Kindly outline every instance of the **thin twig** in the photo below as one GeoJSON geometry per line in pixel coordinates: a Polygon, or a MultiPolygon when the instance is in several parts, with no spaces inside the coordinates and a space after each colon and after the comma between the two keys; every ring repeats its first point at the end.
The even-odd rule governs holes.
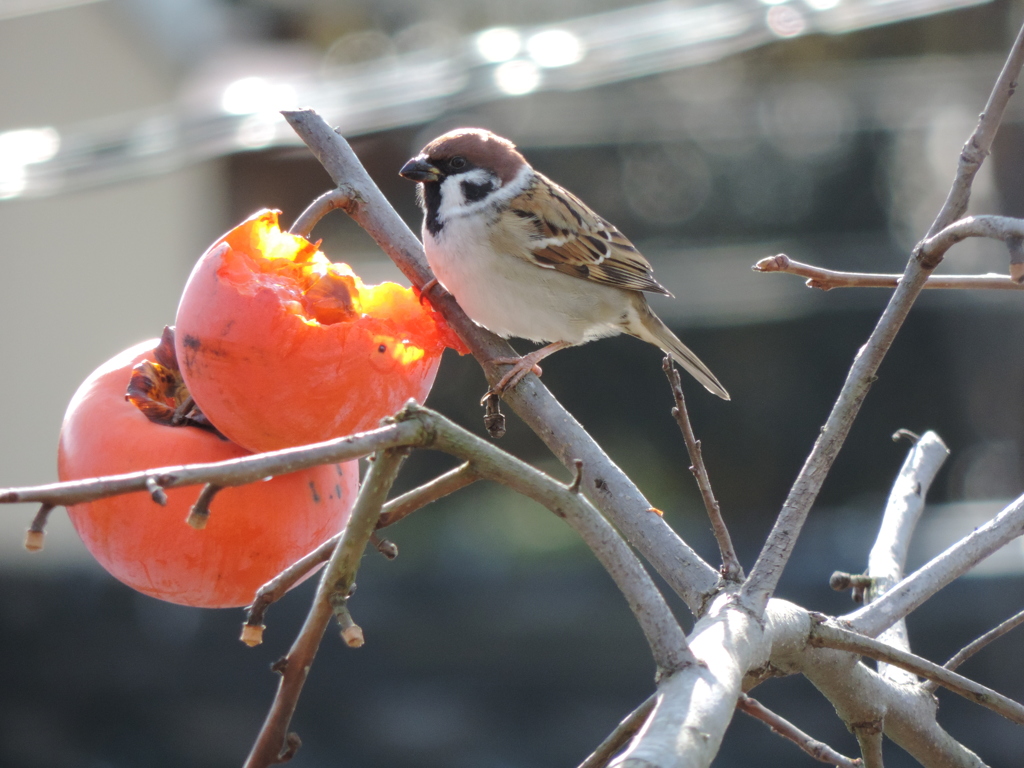
{"type": "Polygon", "coordinates": [[[1018,34],[981,114],[977,128],[962,149],[955,178],[944,204],[928,232],[926,237],[931,237],[963,216],[967,209],[974,177],[989,154],[1008,102],[1015,91],[1024,60],[1024,26],[1018,34]]]}
{"type": "Polygon", "coordinates": [[[745,577],[737,556],[727,527],[721,513],[720,506],[714,494],[702,455],[701,443],[696,437],[689,418],[679,374],[670,356],[666,355],[663,360],[662,367],[671,387],[675,405],[671,412],[680,427],[691,463],[690,469],[696,480],[720,551],[723,577],[728,581],[739,582],[745,577]]]}
{"type": "Polygon", "coordinates": [[[186,520],[189,525],[195,529],[200,530],[204,529],[207,524],[210,512],[209,506],[215,495],[224,487],[211,483],[207,483],[204,487],[191,508],[186,520]]]}
{"type": "MultiPolygon", "coordinates": [[[[310,572],[328,560],[340,540],[341,534],[337,534],[297,561],[258,589],[253,603],[249,608],[241,639],[249,645],[254,646],[262,642],[263,620],[269,606],[284,596],[290,589],[310,572]]],[[[471,462],[467,462],[441,476],[386,503],[383,507],[377,525],[378,529],[392,525],[415,511],[476,481],[480,476],[473,468],[471,462]]]]}
{"type": "Polygon", "coordinates": [[[165,487],[166,483],[163,478],[158,478],[151,473],[144,477],[143,484],[146,490],[150,495],[153,501],[161,506],[166,506],[168,501],[165,491],[165,487]]]}
{"type": "Polygon", "coordinates": [[[378,536],[375,532],[370,538],[370,542],[378,552],[388,560],[392,560],[396,559],[399,553],[397,545],[392,541],[378,536]]]}
{"type": "MultiPolygon", "coordinates": [[[[848,434],[884,358],[928,277],[941,260],[941,253],[923,257],[919,248],[915,248],[901,279],[871,336],[856,356],[831,412],[812,450],[793,485],[773,528],[744,586],[742,599],[756,613],[763,612],[791,555],[808,514],[834,461],[848,434]]],[[[978,125],[962,152],[957,174],[945,204],[930,228],[927,237],[932,237],[962,216],[969,198],[971,184],[980,164],[988,154],[1024,61],[1024,26],[1012,46],[1006,63],[996,82],[978,125]]]]}
{"type": "Polygon", "coordinates": [[[340,636],[349,647],[356,648],[362,647],[365,642],[364,634],[362,629],[359,625],[355,623],[347,604],[347,598],[343,598],[336,601],[332,601],[334,615],[338,622],[340,627],[340,636]]]}
{"type": "MultiPolygon", "coordinates": [[[[751,269],[764,273],[787,273],[807,278],[806,286],[826,291],[836,288],[895,288],[904,276],[897,274],[864,273],[830,270],[794,260],[784,254],[779,254],[759,260],[751,269]]],[[[1024,290],[1024,286],[1011,276],[996,274],[981,274],[977,275],[931,275],[923,285],[924,289],[1024,290]]]]}
{"type": "MultiPolygon", "coordinates": [[[[583,493],[627,537],[695,613],[700,613],[719,583],[719,575],[688,546],[661,517],[645,513],[652,506],[635,485],[558,402],[535,376],[531,375],[505,393],[504,399],[571,472],[576,459],[584,461],[583,493]]],[[[367,174],[347,142],[311,109],[281,113],[339,186],[360,196],[351,214],[415,286],[421,288],[434,278],[425,260],[421,244],[367,174]]],[[[501,377],[490,363],[491,359],[515,355],[509,344],[469,320],[450,294],[431,294],[431,302],[480,361],[491,386],[501,377]]]]}
{"type": "Polygon", "coordinates": [[[864,603],[864,596],[867,590],[872,584],[872,578],[864,574],[852,574],[840,571],[835,571],[831,576],[829,582],[829,587],[835,591],[844,591],[851,590],[851,594],[853,601],[859,604],[864,603]]]}
{"type": "Polygon", "coordinates": [[[55,507],[55,505],[48,503],[43,503],[40,507],[28,529],[24,541],[24,548],[30,552],[35,552],[40,551],[44,548],[45,528],[50,514],[55,507]]]}
{"type": "Polygon", "coordinates": [[[577,768],[604,768],[608,763],[628,742],[643,726],[653,710],[657,699],[656,695],[652,695],[622,720],[614,730],[594,750],[577,768]]]}
{"type": "MultiPolygon", "coordinates": [[[[882,595],[902,579],[912,535],[924,508],[926,495],[935,477],[949,455],[949,450],[938,435],[929,430],[917,440],[909,451],[890,493],[876,540],[869,554],[867,572],[870,582],[867,594],[868,602],[882,595]]],[[[905,620],[901,619],[883,633],[878,639],[889,645],[910,651],[910,647],[905,620]]],[[[916,682],[911,675],[900,668],[879,665],[879,673],[898,682],[916,682]]]]}
{"type": "Polygon", "coordinates": [[[373,430],[320,443],[218,462],[156,468],[138,472],[37,486],[0,489],[0,503],[40,502],[66,506],[137,491],[150,491],[151,487],[163,489],[210,483],[222,486],[238,486],[324,464],[338,463],[366,456],[377,450],[397,446],[412,446],[424,444],[425,437],[414,423],[389,425],[373,430]]]}
{"type": "Polygon", "coordinates": [[[862,757],[861,762],[864,768],[884,768],[883,761],[883,726],[881,722],[874,721],[865,723],[854,723],[851,727],[859,745],[862,757]]]}
{"type": "Polygon", "coordinates": [[[334,594],[347,597],[351,590],[361,557],[379,516],[382,505],[402,463],[404,452],[400,449],[389,449],[376,454],[370,465],[345,528],[320,581],[310,612],[300,632],[286,657],[278,664],[282,677],[270,710],[245,764],[245,768],[265,768],[278,762],[288,747],[288,728],[300,694],[324,633],[334,612],[331,598],[334,594]]]}
{"type": "Polygon", "coordinates": [[[476,482],[481,477],[471,462],[467,461],[459,466],[416,488],[387,502],[384,507],[376,529],[388,527],[400,521],[410,514],[436,501],[476,482]]]}
{"type": "Polygon", "coordinates": [[[860,768],[861,762],[843,755],[822,742],[815,739],[781,716],[765,707],[757,700],[742,693],[737,702],[737,709],[766,724],[774,732],[794,743],[807,754],[818,761],[842,768],[860,768]]]}
{"type": "MultiPolygon", "coordinates": [[[[1021,611],[973,641],[958,652],[942,666],[950,671],[954,670],[971,657],[995,640],[1024,623],[1024,611],[1021,611]]],[[[933,681],[928,681],[923,685],[927,690],[934,691],[938,686],[933,681]]]]}
{"type": "Polygon", "coordinates": [[[317,197],[300,215],[293,224],[289,231],[294,234],[308,239],[313,229],[326,214],[337,209],[347,209],[356,205],[350,190],[333,189],[317,197]]]}
{"type": "Polygon", "coordinates": [[[972,237],[986,238],[1000,240],[1008,245],[1008,261],[1011,265],[1017,261],[1020,241],[1024,236],[1024,220],[1005,216],[985,215],[965,217],[953,222],[923,241],[919,246],[921,258],[930,260],[939,259],[955,244],[972,237]]]}
{"type": "Polygon", "coordinates": [[[909,652],[884,644],[879,641],[840,627],[833,623],[817,623],[812,626],[808,640],[812,647],[825,647],[851,652],[901,667],[919,676],[936,682],[954,692],[991,710],[1016,723],[1024,725],[1024,706],[1017,702],[993,690],[909,652]]]}

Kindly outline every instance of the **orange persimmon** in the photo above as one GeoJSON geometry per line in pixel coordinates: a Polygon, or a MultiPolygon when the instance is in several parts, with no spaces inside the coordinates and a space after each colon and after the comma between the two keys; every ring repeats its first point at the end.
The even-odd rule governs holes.
{"type": "MultiPolygon", "coordinates": [[[[236,607],[251,603],[259,586],[343,528],[357,492],[358,470],[356,462],[317,467],[244,486],[224,488],[213,499],[206,528],[197,531],[185,522],[201,488],[190,487],[167,490],[167,506],[158,506],[145,491],[73,505],[68,510],[73,525],[93,556],[115,577],[142,593],[180,604],[207,607],[236,607]]],[[[62,427],[58,453],[58,475],[65,481],[167,466],[218,461],[249,455],[248,451],[208,429],[192,426],[170,426],[151,420],[157,410],[172,413],[188,393],[179,384],[173,368],[173,342],[165,336],[162,359],[157,340],[143,342],[115,356],[88,377],[72,398],[62,427]],[[137,375],[149,374],[153,399],[125,398],[130,381],[134,386],[133,366],[137,375]]]]}
{"type": "Polygon", "coordinates": [[[218,240],[200,259],[187,282],[177,313],[177,355],[185,382],[202,411],[224,435],[252,451],[265,451],[325,440],[377,427],[381,418],[397,411],[410,397],[422,402],[431,388],[444,347],[454,340],[450,332],[411,290],[389,282],[367,287],[348,265],[330,262],[312,242],[279,229],[277,211],[264,210],[254,215],[218,240]]]}

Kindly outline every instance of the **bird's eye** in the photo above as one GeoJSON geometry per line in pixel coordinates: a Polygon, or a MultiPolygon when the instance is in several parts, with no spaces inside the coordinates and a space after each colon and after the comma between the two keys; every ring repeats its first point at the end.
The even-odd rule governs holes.
{"type": "Polygon", "coordinates": [[[465,167],[467,162],[465,158],[461,156],[455,156],[449,161],[449,165],[452,169],[457,170],[461,169],[465,167]]]}

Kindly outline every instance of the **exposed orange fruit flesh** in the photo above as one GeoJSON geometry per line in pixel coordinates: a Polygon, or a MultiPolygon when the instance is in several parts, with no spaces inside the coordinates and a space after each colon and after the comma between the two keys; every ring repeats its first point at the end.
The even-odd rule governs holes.
{"type": "Polygon", "coordinates": [[[280,230],[276,211],[261,211],[225,235],[204,254],[190,278],[178,309],[176,349],[185,382],[204,414],[226,436],[252,451],[272,450],[341,436],[376,427],[381,418],[397,411],[410,397],[422,402],[430,390],[443,349],[453,343],[451,333],[432,310],[422,305],[413,291],[390,282],[367,287],[348,265],[331,262],[319,249],[319,244],[280,230]]]}

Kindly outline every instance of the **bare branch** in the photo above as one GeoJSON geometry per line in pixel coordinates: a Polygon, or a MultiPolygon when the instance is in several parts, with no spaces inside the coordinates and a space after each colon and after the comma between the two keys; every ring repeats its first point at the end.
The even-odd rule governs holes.
{"type": "Polygon", "coordinates": [[[849,729],[856,723],[882,722],[885,734],[905,750],[925,768],[986,768],[978,756],[950,736],[936,721],[937,700],[920,686],[894,683],[859,661],[859,657],[850,653],[824,648],[809,647],[807,640],[813,623],[810,612],[787,601],[776,598],[770,602],[765,618],[772,644],[770,666],[776,673],[803,674],[830,702],[849,729]]]}
{"type": "Polygon", "coordinates": [[[868,605],[839,619],[855,631],[873,638],[907,615],[949,583],[965,573],[994,552],[1024,533],[1024,496],[1021,496],[1003,510],[990,522],[978,528],[937,556],[868,605]]]}
{"type": "Polygon", "coordinates": [[[852,729],[856,737],[861,751],[863,768],[884,768],[883,761],[883,727],[881,722],[854,723],[852,729]]]}
{"type": "Polygon", "coordinates": [[[1024,238],[1024,220],[1004,216],[980,215],[966,217],[952,223],[926,239],[919,245],[921,258],[931,261],[941,260],[950,247],[970,237],[981,237],[1000,240],[1008,244],[1010,263],[1019,263],[1021,238],[1024,238]]]}
{"type": "Polygon", "coordinates": [[[973,181],[984,160],[989,154],[1008,102],[1016,89],[1017,83],[1024,60],[1024,26],[1018,34],[980,117],[977,127],[962,149],[955,178],[945,202],[926,236],[930,238],[964,215],[967,209],[973,181]]]}
{"type": "MultiPolygon", "coordinates": [[[[958,652],[943,665],[947,670],[954,670],[967,660],[992,642],[1018,626],[1024,623],[1024,611],[1021,611],[970,643],[958,652]]],[[[933,691],[938,687],[934,682],[929,681],[924,684],[926,689],[933,691]]]]}
{"type": "MultiPolygon", "coordinates": [[[[755,611],[762,612],[773,592],[794,547],[807,516],[876,376],[880,365],[927,279],[940,260],[921,256],[920,248],[915,248],[900,282],[867,342],[859,351],[820,435],[792,487],[773,528],[744,586],[743,599],[755,611]]],[[[928,233],[930,238],[960,217],[965,209],[974,175],[989,151],[1024,60],[1024,29],[1022,27],[977,126],[962,152],[958,172],[946,202],[928,233]]]]}
{"type": "MultiPolygon", "coordinates": [[[[660,671],[667,672],[696,662],[687,648],[685,636],[657,588],[639,561],[618,534],[587,500],[541,472],[453,424],[442,416],[411,401],[395,418],[398,424],[418,424],[411,433],[418,438],[409,444],[445,451],[472,464],[472,470],[463,466],[396,500],[382,511],[382,520],[390,522],[391,512],[407,514],[419,505],[451,492],[479,477],[495,480],[533,499],[567,521],[582,537],[622,591],[647,638],[660,671]]],[[[327,542],[259,589],[243,631],[243,640],[252,644],[259,642],[260,629],[266,609],[309,571],[325,559],[325,552],[332,551],[331,542],[327,542]]]]}
{"type": "Polygon", "coordinates": [[[209,483],[221,486],[238,486],[320,465],[349,461],[389,447],[422,445],[425,438],[415,423],[387,425],[378,429],[315,444],[217,462],[165,467],[124,474],[30,487],[0,489],[0,503],[40,502],[66,506],[136,491],[150,491],[151,486],[167,489],[209,483]]]}
{"type": "Polygon", "coordinates": [[[309,239],[312,230],[326,214],[334,210],[354,208],[357,203],[348,190],[334,189],[326,192],[314,200],[300,215],[293,224],[289,231],[293,234],[309,239]]]}
{"type": "Polygon", "coordinates": [[[42,503],[27,531],[24,541],[24,548],[30,552],[42,551],[44,545],[45,529],[50,514],[55,507],[49,503],[42,503]]]}
{"type": "MultiPolygon", "coordinates": [[[[910,450],[890,493],[877,537],[868,559],[867,575],[871,580],[867,595],[869,602],[887,591],[902,579],[911,538],[923,510],[928,489],[949,454],[949,450],[935,432],[929,431],[920,437],[910,450]]],[[[901,618],[878,639],[886,644],[909,651],[910,647],[905,621],[901,618]]],[[[879,673],[898,682],[916,682],[916,678],[898,667],[886,667],[882,664],[879,668],[879,673]]]]}
{"type": "Polygon", "coordinates": [[[740,582],[744,576],[727,527],[721,514],[720,506],[715,497],[703,459],[700,441],[696,439],[688,414],[679,374],[673,363],[671,356],[665,355],[662,366],[670,385],[675,403],[672,413],[681,430],[691,463],[690,470],[694,476],[703,499],[720,552],[722,565],[722,575],[727,581],[740,582]]]}
{"type": "MultiPolygon", "coordinates": [[[[284,596],[290,589],[310,572],[329,559],[340,539],[341,534],[337,534],[294,563],[260,588],[252,605],[248,609],[247,619],[243,627],[241,640],[252,647],[262,642],[263,620],[269,606],[284,596]]],[[[377,529],[392,525],[417,510],[476,481],[480,476],[472,466],[471,462],[467,462],[445,474],[388,502],[383,506],[377,525],[377,529]]]]}
{"type": "Polygon", "coordinates": [[[587,544],[623,593],[649,644],[660,674],[666,674],[698,663],[686,643],[685,636],[667,604],[648,573],[619,534],[585,497],[572,491],[528,464],[502,451],[437,414],[411,401],[397,418],[418,421],[431,436],[431,447],[470,461],[480,476],[501,483],[541,504],[566,521],[587,544]]]}
{"type": "Polygon", "coordinates": [[[765,707],[755,699],[743,693],[737,703],[737,709],[766,724],[774,732],[791,741],[811,757],[821,762],[841,768],[860,768],[861,761],[844,756],[822,742],[815,739],[781,716],[765,707]]]}
{"type": "Polygon", "coordinates": [[[341,594],[348,597],[362,553],[378,519],[383,502],[404,458],[401,450],[386,450],[377,454],[368,471],[340,540],[322,577],[309,614],[300,632],[288,653],[275,667],[282,676],[271,708],[245,764],[245,768],[265,768],[281,761],[289,746],[288,728],[303,686],[333,611],[331,596],[341,594]]]}
{"type": "MultiPolygon", "coordinates": [[[[571,472],[577,459],[584,462],[582,491],[646,558],[695,613],[699,613],[719,582],[718,574],[691,549],[659,516],[646,513],[653,506],[536,377],[531,375],[505,393],[506,401],[571,472]]],[[[367,231],[415,286],[421,288],[434,278],[426,264],[421,245],[370,178],[347,142],[311,110],[282,113],[341,189],[347,190],[358,203],[350,214],[367,231]]],[[[490,364],[491,359],[515,355],[510,345],[471,321],[449,294],[431,295],[431,302],[472,351],[492,386],[501,378],[501,370],[490,364]]]]}
{"type": "Polygon", "coordinates": [[[205,528],[209,517],[210,511],[209,506],[212,500],[217,493],[222,490],[223,486],[208,483],[201,491],[196,501],[191,508],[186,520],[189,525],[197,530],[201,530],[205,528]]]}
{"type": "Polygon", "coordinates": [[[653,710],[657,698],[653,694],[625,718],[621,722],[605,740],[580,764],[577,768],[604,768],[609,762],[643,726],[653,710]]]}
{"type": "MultiPolygon", "coordinates": [[[[895,288],[904,276],[897,274],[862,273],[831,270],[803,263],[792,259],[783,253],[759,260],[751,269],[765,273],[785,273],[806,277],[808,287],[826,291],[836,288],[895,288]]],[[[923,285],[924,289],[1024,290],[1024,286],[1012,275],[983,274],[979,275],[930,275],[923,285]]]]}
{"type": "Polygon", "coordinates": [[[384,505],[377,529],[393,525],[410,514],[433,502],[470,485],[481,478],[471,461],[468,461],[458,467],[390,501],[384,505]]]}
{"type": "Polygon", "coordinates": [[[919,676],[936,682],[954,692],[994,711],[1013,722],[1024,725],[1024,706],[997,692],[918,656],[882,643],[877,640],[840,627],[833,623],[816,623],[812,627],[808,640],[809,644],[816,647],[825,647],[851,652],[901,667],[919,676]]]}
{"type": "Polygon", "coordinates": [[[709,766],[717,753],[726,729],[735,712],[745,671],[767,661],[765,626],[737,600],[732,591],[716,596],[705,615],[700,618],[690,635],[690,647],[701,664],[682,669],[662,679],[658,685],[655,709],[643,728],[627,749],[610,763],[617,768],[676,768],[680,766],[709,766]]]}

